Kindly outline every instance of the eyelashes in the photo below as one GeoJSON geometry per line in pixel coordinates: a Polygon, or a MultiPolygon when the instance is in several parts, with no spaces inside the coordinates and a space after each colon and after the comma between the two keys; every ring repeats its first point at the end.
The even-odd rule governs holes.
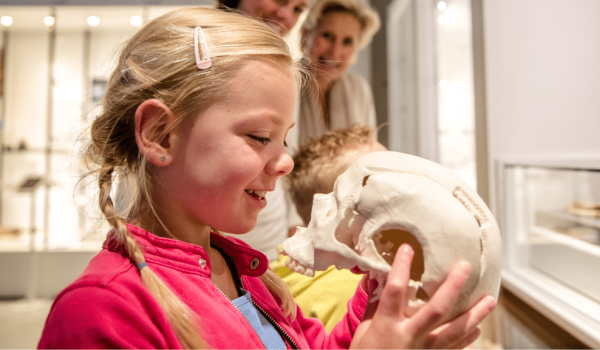
{"type": "MultiPolygon", "coordinates": [[[[247,135],[251,138],[255,140],[264,145],[270,144],[271,140],[270,138],[262,137],[254,135],[247,135]]],[[[284,139],[283,145],[287,148],[288,146],[287,140],[286,142],[284,139]]]]}
{"type": "Polygon", "coordinates": [[[255,140],[264,145],[266,145],[271,142],[270,138],[262,137],[254,135],[247,135],[251,138],[255,140]]]}

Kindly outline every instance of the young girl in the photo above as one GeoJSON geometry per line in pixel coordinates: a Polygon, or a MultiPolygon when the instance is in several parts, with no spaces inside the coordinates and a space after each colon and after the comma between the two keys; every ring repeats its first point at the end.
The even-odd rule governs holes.
{"type": "Polygon", "coordinates": [[[98,165],[99,205],[112,227],[101,252],[93,259],[80,277],[58,295],[48,316],[39,348],[310,348],[457,346],[462,347],[479,335],[476,326],[490,311],[494,300],[485,300],[451,323],[440,325],[436,320],[449,310],[469,272],[469,267],[458,264],[452,276],[432,298],[432,304],[409,319],[401,316],[412,254],[407,246],[398,253],[379,306],[367,304],[369,288],[366,277],[350,301],[345,318],[328,334],[318,320],[302,316],[285,285],[267,266],[266,257],[235,238],[224,238],[219,231],[241,234],[253,228],[258,213],[265,205],[265,193],[274,189],[277,178],[291,171],[293,164],[285,149],[285,137],[292,125],[296,96],[295,71],[288,48],[280,36],[263,23],[239,15],[206,8],[191,8],[173,11],[150,22],[133,37],[123,49],[103,102],[103,112],[92,124],[88,159],[98,165]],[[124,177],[136,178],[139,190],[127,216],[118,216],[112,201],[113,183],[124,177]]]}

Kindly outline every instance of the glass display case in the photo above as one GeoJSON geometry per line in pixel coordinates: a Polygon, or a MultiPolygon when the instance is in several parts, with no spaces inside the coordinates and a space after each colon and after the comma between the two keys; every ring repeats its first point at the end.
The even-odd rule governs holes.
{"type": "Polygon", "coordinates": [[[106,83],[116,59],[116,48],[144,22],[177,6],[0,6],[2,18],[11,18],[9,26],[5,20],[0,29],[0,298],[27,297],[53,297],[82,271],[93,255],[100,250],[109,228],[98,208],[96,180],[92,177],[80,179],[87,170],[79,157],[89,123],[99,111],[99,103],[106,88],[106,83]]]}
{"type": "Polygon", "coordinates": [[[600,157],[595,159],[545,160],[497,160],[496,167],[495,211],[502,231],[505,258],[503,272],[503,286],[549,319],[592,348],[600,348],[600,157]]]}

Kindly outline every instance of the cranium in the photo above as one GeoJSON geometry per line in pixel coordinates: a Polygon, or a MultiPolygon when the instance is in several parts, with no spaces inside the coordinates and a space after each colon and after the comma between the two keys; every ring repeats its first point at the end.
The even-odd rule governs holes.
{"type": "Polygon", "coordinates": [[[451,319],[467,310],[486,294],[498,297],[502,259],[499,228],[491,212],[476,192],[451,171],[436,163],[411,155],[387,151],[366,154],[359,158],[336,180],[333,193],[314,195],[310,222],[307,228],[298,227],[296,234],[282,243],[283,253],[288,255],[287,266],[294,271],[310,276],[333,265],[340,269],[357,269],[370,272],[370,277],[378,279],[376,295],[380,294],[397,248],[403,243],[409,243],[415,251],[411,272],[410,297],[405,313],[408,317],[425,304],[446,278],[453,265],[462,259],[470,263],[472,271],[451,313],[446,319],[451,319]]]}

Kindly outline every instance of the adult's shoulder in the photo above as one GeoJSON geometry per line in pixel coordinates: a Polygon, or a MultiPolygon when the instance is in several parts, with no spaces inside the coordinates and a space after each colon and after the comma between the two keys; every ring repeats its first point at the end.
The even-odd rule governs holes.
{"type": "Polygon", "coordinates": [[[371,87],[368,81],[362,75],[352,72],[348,72],[342,76],[336,83],[339,89],[356,97],[361,96],[367,94],[372,95],[371,87]]]}
{"type": "Polygon", "coordinates": [[[357,73],[351,72],[347,72],[347,73],[343,75],[339,80],[348,84],[363,86],[369,87],[370,85],[366,78],[361,75],[357,73]]]}

